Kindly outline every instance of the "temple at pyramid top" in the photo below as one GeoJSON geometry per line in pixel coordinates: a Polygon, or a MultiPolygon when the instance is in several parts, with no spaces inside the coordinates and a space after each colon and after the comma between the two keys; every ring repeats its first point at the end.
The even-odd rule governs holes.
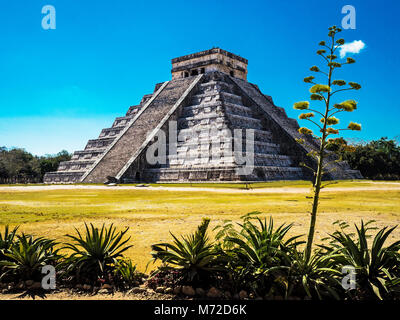
{"type": "Polygon", "coordinates": [[[218,71],[239,79],[247,80],[247,70],[248,60],[242,57],[219,48],[214,48],[207,50],[179,57],[172,59],[172,69],[171,71],[173,79],[184,78],[210,72],[218,71]]]}

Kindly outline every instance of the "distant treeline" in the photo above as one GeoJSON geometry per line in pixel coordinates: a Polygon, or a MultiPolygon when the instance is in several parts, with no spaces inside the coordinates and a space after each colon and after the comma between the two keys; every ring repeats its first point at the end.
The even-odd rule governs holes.
{"type": "Polygon", "coordinates": [[[356,169],[360,171],[365,178],[376,180],[400,180],[400,147],[395,139],[389,140],[385,137],[381,138],[381,139],[364,143],[354,144],[349,144],[342,138],[332,139],[331,142],[330,149],[338,154],[340,158],[347,161],[352,169],[356,169]]]}
{"type": "Polygon", "coordinates": [[[56,171],[60,162],[70,160],[71,158],[71,154],[64,150],[55,155],[35,156],[23,149],[15,148],[8,149],[5,147],[0,147],[0,183],[4,184],[25,183],[38,183],[43,181],[43,177],[46,172],[56,171]]]}

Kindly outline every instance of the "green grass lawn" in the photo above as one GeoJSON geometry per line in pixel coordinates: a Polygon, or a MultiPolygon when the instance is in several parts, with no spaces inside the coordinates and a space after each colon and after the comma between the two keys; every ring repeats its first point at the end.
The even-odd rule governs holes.
{"type": "MultiPolygon", "coordinates": [[[[65,234],[74,232],[74,227],[82,228],[84,222],[92,222],[98,225],[105,223],[114,223],[119,228],[130,227],[129,233],[132,238],[133,247],[126,253],[138,263],[139,269],[143,270],[150,258],[149,249],[152,243],[170,239],[169,231],[180,234],[194,230],[203,217],[212,217],[212,227],[226,219],[239,220],[241,215],[254,211],[259,211],[266,216],[272,215],[277,223],[294,223],[293,232],[307,233],[310,204],[309,194],[301,191],[297,193],[262,193],[236,192],[190,191],[190,183],[187,191],[146,190],[90,189],[60,190],[28,191],[0,190],[0,225],[21,225],[21,230],[38,235],[51,237],[61,241],[65,240],[65,234]]],[[[332,223],[339,219],[357,223],[362,219],[366,220],[375,219],[379,226],[394,225],[400,222],[400,190],[348,191],[332,191],[321,196],[320,214],[317,223],[317,241],[333,230],[332,223]]],[[[304,187],[310,186],[308,182],[275,182],[259,184],[264,186],[304,187]]],[[[329,186],[329,188],[341,187],[370,186],[372,182],[357,181],[353,182],[348,181],[329,186]]],[[[233,184],[218,184],[218,187],[234,188],[233,184]]],[[[400,229],[392,235],[398,239],[400,238],[400,229]]],[[[205,187],[204,183],[192,186],[205,187]]]]}

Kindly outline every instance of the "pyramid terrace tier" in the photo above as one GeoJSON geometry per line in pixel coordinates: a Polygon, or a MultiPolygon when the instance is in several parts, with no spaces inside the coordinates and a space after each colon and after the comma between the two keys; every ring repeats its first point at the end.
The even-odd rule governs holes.
{"type": "Polygon", "coordinates": [[[206,125],[214,123],[223,123],[229,121],[232,127],[243,129],[257,129],[262,130],[263,126],[260,119],[239,115],[227,113],[223,115],[215,113],[204,114],[195,115],[195,116],[181,118],[178,120],[178,124],[179,128],[186,128],[194,126],[202,125],[206,125]]]}
{"type": "Polygon", "coordinates": [[[69,161],[65,161],[61,162],[59,166],[58,171],[79,172],[85,171],[89,169],[95,162],[95,160],[73,160],[69,161]]]}
{"type": "Polygon", "coordinates": [[[211,102],[193,105],[188,106],[184,108],[182,116],[185,117],[192,117],[201,114],[220,114],[226,112],[232,114],[248,117],[252,117],[253,115],[252,109],[241,104],[226,102],[225,100],[222,105],[221,101],[213,101],[211,102]]]}
{"type": "MultiPolygon", "coordinates": [[[[294,167],[256,167],[245,169],[251,171],[251,174],[242,175],[240,170],[235,165],[230,167],[207,167],[185,168],[173,169],[175,168],[148,169],[143,172],[143,179],[150,182],[189,182],[228,181],[251,181],[255,182],[259,181],[276,180],[295,180],[303,178],[303,172],[302,168],[294,167]]],[[[125,182],[132,182],[133,180],[128,178],[125,182]]]]}
{"type": "Polygon", "coordinates": [[[72,157],[71,156],[71,160],[93,160],[98,158],[105,150],[105,148],[100,148],[96,150],[89,150],[75,151],[72,157]]]}
{"type": "MultiPolygon", "coordinates": [[[[215,137],[208,137],[210,138],[195,139],[190,142],[183,143],[178,141],[176,144],[176,150],[177,154],[184,153],[190,150],[200,150],[201,146],[207,146],[211,152],[217,151],[219,152],[223,150],[234,150],[235,148],[239,148],[244,151],[252,146],[255,153],[272,154],[279,154],[279,146],[278,144],[261,141],[258,141],[242,139],[241,144],[237,140],[235,144],[234,137],[223,137],[219,138],[215,137]]],[[[167,144],[167,149],[168,151],[171,145],[167,144]]]]}
{"type": "Polygon", "coordinates": [[[209,150],[206,145],[204,149],[196,150],[189,150],[183,153],[179,153],[176,155],[168,155],[168,162],[171,168],[179,166],[186,167],[225,165],[234,165],[239,166],[247,162],[251,162],[250,166],[265,166],[288,167],[293,165],[293,161],[289,156],[274,154],[232,152],[214,149],[209,150]]]}
{"type": "MultiPolygon", "coordinates": [[[[204,124],[188,128],[182,129],[178,132],[178,137],[186,138],[186,141],[192,141],[198,139],[212,139],[215,137],[231,137],[234,133],[226,124],[221,122],[222,123],[204,124]]],[[[270,131],[257,129],[253,129],[254,137],[255,141],[262,141],[270,143],[273,143],[272,138],[272,134],[270,131]]],[[[237,132],[242,134],[242,138],[246,139],[247,130],[242,130],[237,132]]]]}
{"type": "Polygon", "coordinates": [[[44,183],[53,184],[62,184],[79,183],[84,173],[85,172],[66,172],[59,171],[55,172],[48,172],[44,177],[44,183]]]}

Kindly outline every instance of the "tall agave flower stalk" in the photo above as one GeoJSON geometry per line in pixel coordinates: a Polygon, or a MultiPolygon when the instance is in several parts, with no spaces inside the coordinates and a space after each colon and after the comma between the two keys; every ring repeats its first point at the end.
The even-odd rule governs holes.
{"type": "MultiPolygon", "coordinates": [[[[358,83],[335,79],[334,75],[337,69],[342,67],[342,66],[355,63],[354,59],[349,57],[344,61],[338,63],[338,58],[335,54],[340,47],[346,43],[344,39],[335,39],[336,35],[341,32],[340,28],[333,26],[329,28],[329,42],[322,41],[318,44],[323,48],[316,52],[324,61],[324,66],[323,70],[316,66],[311,66],[310,71],[314,72],[323,78],[325,83],[318,83],[314,81],[315,77],[311,76],[305,78],[304,82],[312,84],[312,86],[309,90],[311,94],[310,100],[317,102],[322,102],[323,107],[319,110],[311,109],[309,101],[301,101],[294,104],[294,109],[309,111],[299,115],[299,119],[308,121],[317,127],[319,134],[315,134],[311,129],[304,127],[299,128],[299,133],[306,135],[313,135],[320,141],[319,148],[310,152],[310,156],[314,157],[317,162],[317,166],[316,170],[305,165],[314,172],[313,197],[309,230],[305,253],[306,259],[310,259],[315,230],[321,186],[322,178],[327,164],[325,160],[327,146],[333,140],[328,137],[337,135],[344,130],[361,130],[361,125],[357,123],[352,122],[345,128],[336,128],[335,126],[339,124],[339,120],[336,115],[343,112],[353,112],[357,107],[357,102],[353,100],[348,100],[338,103],[333,103],[337,93],[350,90],[359,90],[361,87],[358,83]],[[316,115],[322,116],[319,122],[313,120],[316,115]]],[[[305,143],[304,139],[298,139],[298,143],[305,143]]]]}

